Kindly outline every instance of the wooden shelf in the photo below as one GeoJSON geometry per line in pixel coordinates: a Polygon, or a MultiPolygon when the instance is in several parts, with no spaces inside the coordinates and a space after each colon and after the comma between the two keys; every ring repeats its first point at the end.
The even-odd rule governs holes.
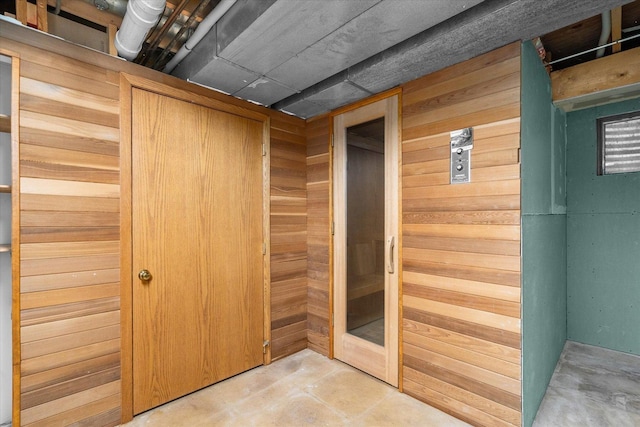
{"type": "Polygon", "coordinates": [[[10,252],[11,250],[11,245],[9,244],[0,244],[0,253],[5,252],[10,252]]]}
{"type": "Polygon", "coordinates": [[[11,193],[11,186],[9,185],[0,185],[0,193],[11,193]]]}
{"type": "Polygon", "coordinates": [[[11,132],[11,117],[9,116],[4,115],[0,114],[0,132],[4,132],[9,133],[11,132]]]}

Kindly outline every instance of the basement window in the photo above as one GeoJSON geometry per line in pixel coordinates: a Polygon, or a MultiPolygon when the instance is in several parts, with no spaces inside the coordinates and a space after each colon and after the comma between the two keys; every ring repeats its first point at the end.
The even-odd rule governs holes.
{"type": "Polygon", "coordinates": [[[603,175],[636,172],[640,171],[640,111],[612,116],[605,117],[597,119],[598,135],[598,175],[603,175]]]}

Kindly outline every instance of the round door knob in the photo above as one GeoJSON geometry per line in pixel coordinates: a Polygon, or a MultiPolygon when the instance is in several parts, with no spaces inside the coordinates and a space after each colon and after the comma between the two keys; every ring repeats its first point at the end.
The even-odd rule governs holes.
{"type": "Polygon", "coordinates": [[[148,270],[144,269],[139,272],[138,276],[141,281],[145,281],[146,282],[151,280],[152,279],[152,275],[151,274],[148,270]]]}

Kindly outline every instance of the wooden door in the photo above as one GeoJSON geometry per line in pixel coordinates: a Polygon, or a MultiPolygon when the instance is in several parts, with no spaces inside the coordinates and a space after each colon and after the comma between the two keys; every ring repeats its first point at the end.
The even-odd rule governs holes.
{"type": "Polygon", "coordinates": [[[334,138],[333,215],[335,223],[334,242],[334,321],[333,344],[335,357],[394,386],[398,386],[398,324],[399,266],[398,258],[399,236],[399,178],[398,96],[393,96],[341,114],[334,117],[334,138]],[[362,185],[349,186],[353,180],[360,181],[362,185]]]}
{"type": "Polygon", "coordinates": [[[263,360],[263,313],[262,130],[261,122],[134,88],[132,98],[132,137],[133,319],[133,407],[136,414],[261,364],[263,360]],[[137,277],[140,270],[149,270],[152,280],[145,281],[137,277]]]}

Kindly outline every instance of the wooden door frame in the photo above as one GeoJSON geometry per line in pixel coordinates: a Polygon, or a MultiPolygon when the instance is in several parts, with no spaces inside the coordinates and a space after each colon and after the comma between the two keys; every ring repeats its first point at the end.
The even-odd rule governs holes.
{"type": "MultiPolygon", "coordinates": [[[[121,292],[120,299],[121,331],[121,422],[125,423],[133,419],[133,344],[132,257],[133,250],[132,219],[132,89],[137,88],[220,111],[261,122],[263,126],[263,240],[264,244],[263,257],[263,332],[264,340],[271,340],[270,316],[270,182],[270,117],[264,114],[204,96],[199,93],[177,88],[155,81],[121,72],[120,77],[120,110],[121,114],[120,139],[120,247],[121,254],[120,269],[121,292]]],[[[267,345],[263,360],[264,365],[271,362],[271,348],[267,345]]]]}
{"type": "MultiPolygon", "coordinates": [[[[397,326],[398,330],[397,361],[398,390],[402,392],[402,337],[403,333],[402,320],[402,202],[402,88],[394,88],[329,113],[329,177],[330,181],[329,190],[330,207],[329,212],[329,220],[332,230],[335,225],[335,195],[334,191],[335,161],[334,145],[333,141],[335,128],[334,123],[336,116],[359,109],[395,96],[397,100],[397,114],[395,118],[397,125],[397,151],[395,155],[397,159],[397,198],[398,202],[397,211],[398,218],[396,239],[397,255],[396,268],[398,272],[397,295],[397,326]]],[[[332,360],[335,356],[335,321],[335,250],[334,233],[330,230],[329,259],[329,355],[332,360]]]]}
{"type": "Polygon", "coordinates": [[[11,131],[10,135],[11,155],[11,263],[12,309],[11,324],[12,334],[11,338],[12,346],[11,352],[12,366],[12,402],[11,409],[13,425],[20,425],[21,415],[21,331],[20,308],[20,217],[20,152],[19,136],[20,122],[19,118],[20,106],[20,53],[0,46],[0,55],[11,58],[11,79],[10,98],[11,131]]]}

